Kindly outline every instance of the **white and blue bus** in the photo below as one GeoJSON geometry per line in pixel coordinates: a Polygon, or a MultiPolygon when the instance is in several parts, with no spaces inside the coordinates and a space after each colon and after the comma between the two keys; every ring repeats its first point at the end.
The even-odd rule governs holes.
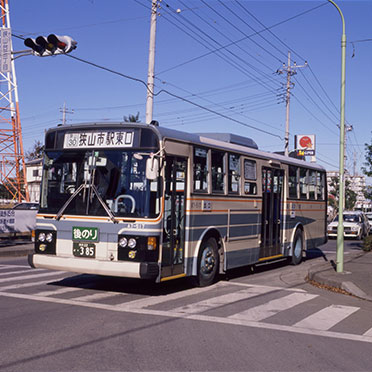
{"type": "Polygon", "coordinates": [[[158,282],[189,276],[193,277],[198,286],[212,284],[218,274],[233,268],[288,258],[294,264],[299,264],[307,250],[326,243],[327,213],[326,171],[317,164],[260,150],[252,139],[231,134],[192,134],[148,124],[128,123],[90,123],[52,128],[46,132],[41,192],[35,239],[35,252],[28,257],[31,267],[113,276],[148,279],[158,282]]]}

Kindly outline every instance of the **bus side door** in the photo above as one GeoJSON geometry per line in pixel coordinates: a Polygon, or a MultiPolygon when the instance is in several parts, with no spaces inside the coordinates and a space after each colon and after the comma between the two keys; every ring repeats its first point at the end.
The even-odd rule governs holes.
{"type": "Polygon", "coordinates": [[[187,158],[172,156],[167,156],[165,160],[165,192],[164,196],[165,200],[164,215],[163,239],[162,246],[162,270],[161,277],[175,276],[184,272],[184,256],[185,234],[185,219],[186,197],[187,173],[187,158]]]}
{"type": "Polygon", "coordinates": [[[261,236],[260,260],[264,259],[273,258],[281,253],[281,229],[283,225],[283,215],[282,211],[283,205],[283,189],[284,171],[285,170],[267,167],[262,167],[262,213],[261,236]]]}

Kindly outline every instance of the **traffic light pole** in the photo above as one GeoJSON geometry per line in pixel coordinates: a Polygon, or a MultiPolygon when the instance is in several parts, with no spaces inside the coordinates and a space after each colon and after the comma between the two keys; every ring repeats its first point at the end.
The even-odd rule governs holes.
{"type": "Polygon", "coordinates": [[[156,22],[157,16],[158,0],[152,0],[152,9],[151,16],[150,35],[149,52],[148,65],[148,77],[147,88],[146,111],[146,122],[147,124],[151,123],[153,115],[153,110],[154,88],[154,78],[155,56],[155,51],[156,29],[156,22]]]}

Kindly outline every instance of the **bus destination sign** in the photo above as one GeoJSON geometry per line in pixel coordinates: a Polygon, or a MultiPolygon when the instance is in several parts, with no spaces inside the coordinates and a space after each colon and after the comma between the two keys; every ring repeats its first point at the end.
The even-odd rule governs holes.
{"type": "Polygon", "coordinates": [[[73,149],[96,148],[114,148],[133,147],[134,133],[135,132],[131,131],[130,132],[121,130],[108,130],[103,130],[90,131],[78,132],[69,132],[65,134],[63,149],[73,149]]]}

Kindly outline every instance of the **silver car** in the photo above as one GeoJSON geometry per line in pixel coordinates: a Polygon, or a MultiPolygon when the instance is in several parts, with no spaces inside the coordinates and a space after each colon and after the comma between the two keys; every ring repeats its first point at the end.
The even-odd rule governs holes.
{"type": "MultiPolygon", "coordinates": [[[[356,238],[360,240],[369,234],[370,229],[370,225],[367,218],[363,212],[359,211],[345,211],[343,215],[344,237],[356,238]]],[[[328,231],[328,237],[337,237],[338,214],[328,226],[327,233],[328,231]]]]}

